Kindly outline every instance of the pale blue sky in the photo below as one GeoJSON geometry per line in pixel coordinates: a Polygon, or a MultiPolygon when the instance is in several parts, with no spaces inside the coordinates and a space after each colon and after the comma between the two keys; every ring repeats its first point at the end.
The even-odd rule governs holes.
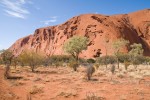
{"type": "Polygon", "coordinates": [[[75,16],[82,14],[91,13],[95,13],[108,15],[117,14],[122,14],[150,8],[150,0],[0,0],[0,49],[5,49],[9,47],[18,39],[22,37],[26,36],[30,34],[33,34],[34,30],[41,27],[50,26],[60,24],[66,21],[72,17],[75,16]]]}

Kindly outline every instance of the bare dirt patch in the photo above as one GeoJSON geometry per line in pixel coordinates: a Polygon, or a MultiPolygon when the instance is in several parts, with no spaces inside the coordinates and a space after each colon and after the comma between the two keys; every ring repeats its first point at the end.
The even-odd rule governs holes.
{"type": "Polygon", "coordinates": [[[83,67],[79,67],[77,72],[72,71],[70,68],[66,67],[53,68],[49,67],[39,67],[35,73],[30,72],[26,67],[22,68],[21,67],[17,67],[16,71],[13,70],[10,74],[11,76],[15,76],[22,77],[19,79],[7,79],[7,80],[3,78],[4,68],[0,67],[0,100],[29,100],[30,98],[33,100],[149,100],[150,98],[150,67],[148,66],[141,66],[140,65],[138,69],[132,69],[131,65],[127,71],[125,71],[122,66],[120,70],[116,70],[114,75],[112,75],[108,67],[107,71],[104,66],[100,66],[100,68],[95,72],[90,81],[87,81],[85,75],[84,69],[83,67]]]}

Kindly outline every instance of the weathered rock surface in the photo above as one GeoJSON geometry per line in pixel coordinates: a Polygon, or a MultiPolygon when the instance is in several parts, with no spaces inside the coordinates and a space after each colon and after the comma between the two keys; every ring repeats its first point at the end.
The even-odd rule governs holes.
{"type": "MultiPolygon", "coordinates": [[[[86,14],[74,17],[69,20],[63,24],[55,26],[51,26],[38,29],[35,30],[34,34],[20,39],[15,42],[9,49],[13,51],[15,55],[19,55],[22,51],[29,49],[30,50],[34,50],[34,51],[43,53],[47,55],[59,55],[64,54],[62,47],[65,41],[71,37],[75,35],[79,35],[88,37],[90,41],[87,50],[82,52],[81,57],[89,58],[93,58],[100,50],[103,56],[105,54],[106,49],[105,51],[106,41],[110,42],[107,44],[108,50],[108,54],[112,54],[113,52],[112,46],[111,43],[115,40],[119,38],[123,38],[130,41],[130,44],[135,43],[141,43],[144,49],[144,55],[150,55],[150,9],[146,9],[144,10],[143,10],[127,14],[109,16],[97,14],[86,14]]],[[[123,50],[126,52],[129,50],[123,50]]]]}

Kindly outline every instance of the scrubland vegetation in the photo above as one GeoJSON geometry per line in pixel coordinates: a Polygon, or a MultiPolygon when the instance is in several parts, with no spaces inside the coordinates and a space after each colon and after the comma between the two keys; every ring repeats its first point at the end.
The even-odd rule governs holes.
{"type": "MultiPolygon", "coordinates": [[[[64,45],[64,50],[65,52],[71,55],[55,55],[47,57],[39,53],[34,53],[36,52],[30,51],[22,52],[19,56],[15,57],[11,51],[7,50],[2,53],[0,59],[0,64],[4,66],[5,69],[4,76],[5,79],[18,79],[22,78],[25,80],[27,79],[22,77],[22,71],[24,71],[29,73],[40,74],[45,74],[46,77],[38,78],[34,79],[35,83],[37,81],[44,80],[45,82],[49,82],[53,81],[49,79],[47,75],[54,74],[64,73],[74,73],[78,77],[75,79],[89,82],[102,83],[106,81],[106,80],[111,84],[116,84],[120,83],[120,81],[115,79],[123,79],[128,80],[124,82],[136,80],[139,85],[144,79],[144,77],[150,76],[150,57],[143,56],[143,51],[142,46],[141,44],[137,44],[135,43],[130,45],[130,49],[129,53],[122,53],[120,49],[127,45],[129,42],[125,40],[121,39],[122,40],[115,41],[113,45],[116,50],[115,49],[114,55],[110,55],[100,56],[101,57],[87,59],[79,58],[79,53],[80,55],[81,51],[86,49],[87,47],[88,42],[87,38],[78,37],[74,37],[64,45]],[[16,73],[18,72],[20,76],[11,76],[15,74],[11,73],[16,73]],[[103,77],[107,77],[104,81],[103,77]],[[66,69],[67,70],[62,70],[62,69],[66,69]],[[79,44],[81,45],[76,45],[79,44]]],[[[44,90],[43,91],[44,85],[39,85],[41,86],[33,86],[29,91],[28,89],[28,94],[27,96],[28,100],[31,100],[31,96],[38,93],[42,93],[44,90]]],[[[86,94],[85,100],[104,100],[107,98],[96,96],[93,92],[92,94],[91,92],[86,94]]],[[[75,97],[80,94],[73,92],[67,92],[61,91],[61,93],[58,93],[56,97],[59,96],[63,96],[66,98],[73,97],[71,96],[75,97]]],[[[68,74],[72,76],[66,76],[66,81],[68,77],[73,77],[73,75],[74,74],[68,74]]],[[[123,99],[120,96],[120,100],[125,100],[126,97],[122,97],[123,99]]],[[[17,85],[24,84],[20,82],[20,83],[15,84],[17,85]]],[[[27,77],[33,77],[32,74],[27,77]]],[[[57,76],[56,79],[52,79],[55,80],[56,82],[57,76]]],[[[148,85],[150,86],[150,82],[148,85]]],[[[150,94],[147,95],[150,96],[150,94]]]]}

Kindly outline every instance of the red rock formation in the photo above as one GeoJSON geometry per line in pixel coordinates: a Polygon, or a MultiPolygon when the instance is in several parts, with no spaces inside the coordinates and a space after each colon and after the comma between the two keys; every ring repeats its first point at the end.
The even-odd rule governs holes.
{"type": "MultiPolygon", "coordinates": [[[[142,43],[142,45],[144,49],[144,54],[146,55],[150,55],[150,16],[150,9],[145,9],[147,10],[144,10],[128,14],[127,14],[108,16],[96,14],[86,14],[74,17],[63,24],[55,26],[46,27],[38,29],[36,29],[34,34],[20,39],[15,42],[10,48],[16,55],[20,54],[23,51],[27,49],[32,50],[43,53],[47,55],[55,55],[64,54],[62,47],[65,41],[71,37],[75,35],[79,35],[88,37],[90,41],[87,50],[82,52],[81,57],[89,58],[94,57],[100,50],[103,56],[104,54],[105,56],[105,48],[106,42],[105,44],[106,39],[109,40],[109,44],[113,42],[115,40],[119,38],[123,38],[130,41],[130,44],[135,43],[142,43]]],[[[112,45],[109,45],[108,54],[112,54],[113,52],[112,45]]]]}

